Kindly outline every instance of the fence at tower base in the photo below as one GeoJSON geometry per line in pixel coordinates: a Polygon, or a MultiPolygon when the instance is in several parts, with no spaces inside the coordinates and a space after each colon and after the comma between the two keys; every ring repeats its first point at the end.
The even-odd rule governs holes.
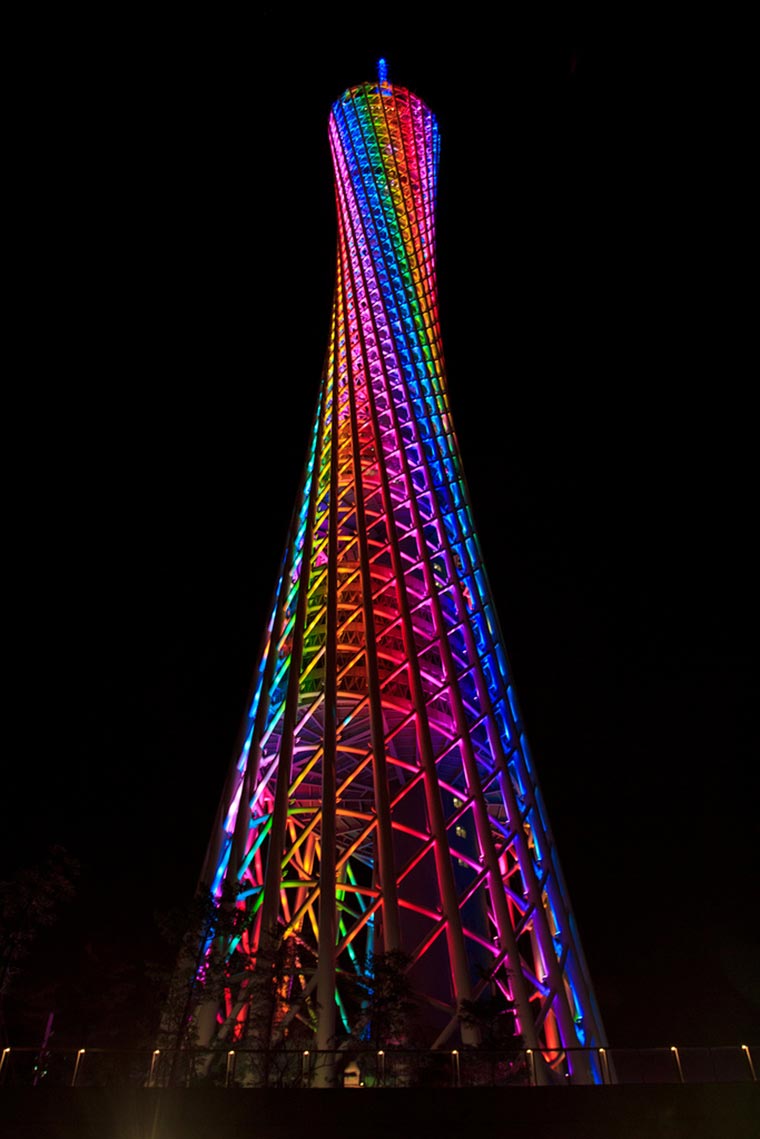
{"type": "Polygon", "coordinates": [[[169,1088],[206,1086],[236,1088],[340,1087],[352,1090],[364,1088],[568,1086],[590,1082],[582,1076],[592,1068],[601,1073],[600,1084],[648,1085],[673,1083],[690,1084],[741,1083],[757,1082],[755,1058],[760,1052],[760,1045],[740,1045],[715,1047],[607,1048],[566,1050],[556,1054],[520,1049],[508,1051],[379,1049],[355,1047],[336,1050],[256,1050],[247,1048],[160,1050],[124,1050],[105,1048],[54,1048],[41,1053],[38,1047],[7,1047],[0,1054],[0,1090],[12,1087],[46,1087],[169,1088]]]}

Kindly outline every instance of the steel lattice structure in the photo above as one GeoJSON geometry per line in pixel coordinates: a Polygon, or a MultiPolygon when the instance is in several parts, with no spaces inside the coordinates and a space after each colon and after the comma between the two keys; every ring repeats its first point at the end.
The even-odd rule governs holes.
{"type": "MultiPolygon", "coordinates": [[[[226,784],[202,877],[217,900],[226,897],[242,919],[236,933],[221,940],[227,978],[220,1001],[207,993],[195,1011],[201,1042],[282,1041],[295,1021],[313,1026],[315,1048],[332,1048],[343,1034],[361,1035],[367,1007],[356,999],[357,983],[370,988],[373,955],[401,951],[431,1048],[473,1042],[458,1015],[461,1003],[499,992],[513,1004],[525,1047],[540,1050],[560,1072],[574,1066],[564,1049],[605,1045],[603,1031],[521,719],[475,529],[448,403],[437,301],[434,215],[439,149],[437,119],[417,96],[388,82],[382,65],[378,80],[351,88],[332,106],[329,123],[338,219],[337,263],[329,342],[309,451],[240,743],[226,784]],[[255,1007],[275,943],[290,962],[263,1030],[255,1007]]],[[[222,936],[212,928],[202,945],[197,990],[202,993],[206,957],[222,936]]]]}

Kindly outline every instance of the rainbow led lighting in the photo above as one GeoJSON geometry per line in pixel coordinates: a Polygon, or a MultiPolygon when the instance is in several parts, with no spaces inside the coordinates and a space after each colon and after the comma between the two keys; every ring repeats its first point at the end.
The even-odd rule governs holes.
{"type": "Polygon", "coordinates": [[[232,896],[245,918],[242,931],[223,947],[228,975],[221,1000],[203,989],[207,956],[218,943],[213,927],[202,945],[194,1014],[201,1044],[284,1046],[298,1028],[314,1034],[307,1047],[327,1049],[372,1031],[360,993],[370,990],[373,953],[403,952],[426,1046],[449,1049],[478,1043],[459,1017],[460,1003],[498,992],[513,1005],[524,1046],[546,1071],[602,1083],[590,1050],[606,1043],[521,719],[474,525],[448,404],[437,300],[434,215],[440,139],[435,116],[415,94],[389,83],[383,62],[378,81],[350,88],[333,106],[329,121],[338,221],[336,280],[326,361],[309,452],[239,749],[231,766],[202,877],[217,897],[232,896]],[[274,945],[289,966],[273,993],[263,994],[274,945]],[[256,1002],[271,1002],[265,1017],[256,1002]]]}

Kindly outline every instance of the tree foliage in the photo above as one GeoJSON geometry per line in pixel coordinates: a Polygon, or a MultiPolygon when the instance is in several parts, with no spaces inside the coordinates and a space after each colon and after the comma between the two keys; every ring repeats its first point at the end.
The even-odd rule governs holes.
{"type": "Polygon", "coordinates": [[[401,950],[372,954],[366,971],[356,984],[353,1000],[348,992],[349,1003],[361,1006],[356,1013],[356,1027],[353,1035],[365,1044],[371,1043],[375,1048],[400,1047],[413,1047],[419,1033],[419,1005],[407,976],[411,958],[401,950]]]}
{"type": "Polygon", "coordinates": [[[0,999],[7,994],[41,931],[53,925],[66,904],[74,898],[80,869],[78,861],[62,846],[52,846],[39,864],[21,868],[13,877],[0,883],[0,999]]]}
{"type": "Polygon", "coordinates": [[[463,1000],[460,1005],[459,1014],[460,1023],[474,1030],[478,1040],[478,1047],[485,1051],[502,1051],[522,1048],[522,1038],[516,1030],[514,1004],[506,999],[500,992],[483,995],[475,1000],[463,1000]]]}
{"type": "Polygon", "coordinates": [[[217,902],[209,888],[201,886],[189,903],[155,915],[158,927],[172,954],[170,965],[153,966],[152,975],[158,991],[161,1013],[159,1041],[163,1046],[178,1048],[194,1045],[197,1041],[197,1022],[194,1015],[200,1001],[220,1001],[228,971],[228,948],[231,940],[240,934],[246,913],[235,906],[235,898],[226,890],[217,902]]]}

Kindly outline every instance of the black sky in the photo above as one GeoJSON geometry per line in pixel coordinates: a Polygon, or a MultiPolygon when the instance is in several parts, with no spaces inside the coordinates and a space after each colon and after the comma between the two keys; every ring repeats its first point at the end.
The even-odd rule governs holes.
{"type": "Polygon", "coordinates": [[[442,138],[438,222],[440,301],[452,410],[479,533],[547,806],[611,1044],[730,1043],[760,1041],[760,942],[757,911],[757,670],[753,630],[756,451],[748,304],[743,290],[746,190],[738,117],[745,73],[708,29],[562,28],[482,23],[474,7],[464,23],[439,26],[431,42],[423,20],[392,35],[364,28],[336,43],[324,21],[289,33],[285,14],[240,26],[210,23],[37,29],[19,41],[20,74],[11,178],[15,338],[6,408],[7,740],[0,840],[0,879],[60,841],[83,862],[79,902],[65,928],[67,969],[81,969],[82,954],[140,962],[154,950],[154,911],[188,899],[197,879],[257,652],[302,464],[326,345],[334,265],[335,224],[326,126],[331,103],[387,56],[391,79],[416,91],[438,115],[442,138]],[[74,47],[59,54],[58,31],[74,47]]]}

